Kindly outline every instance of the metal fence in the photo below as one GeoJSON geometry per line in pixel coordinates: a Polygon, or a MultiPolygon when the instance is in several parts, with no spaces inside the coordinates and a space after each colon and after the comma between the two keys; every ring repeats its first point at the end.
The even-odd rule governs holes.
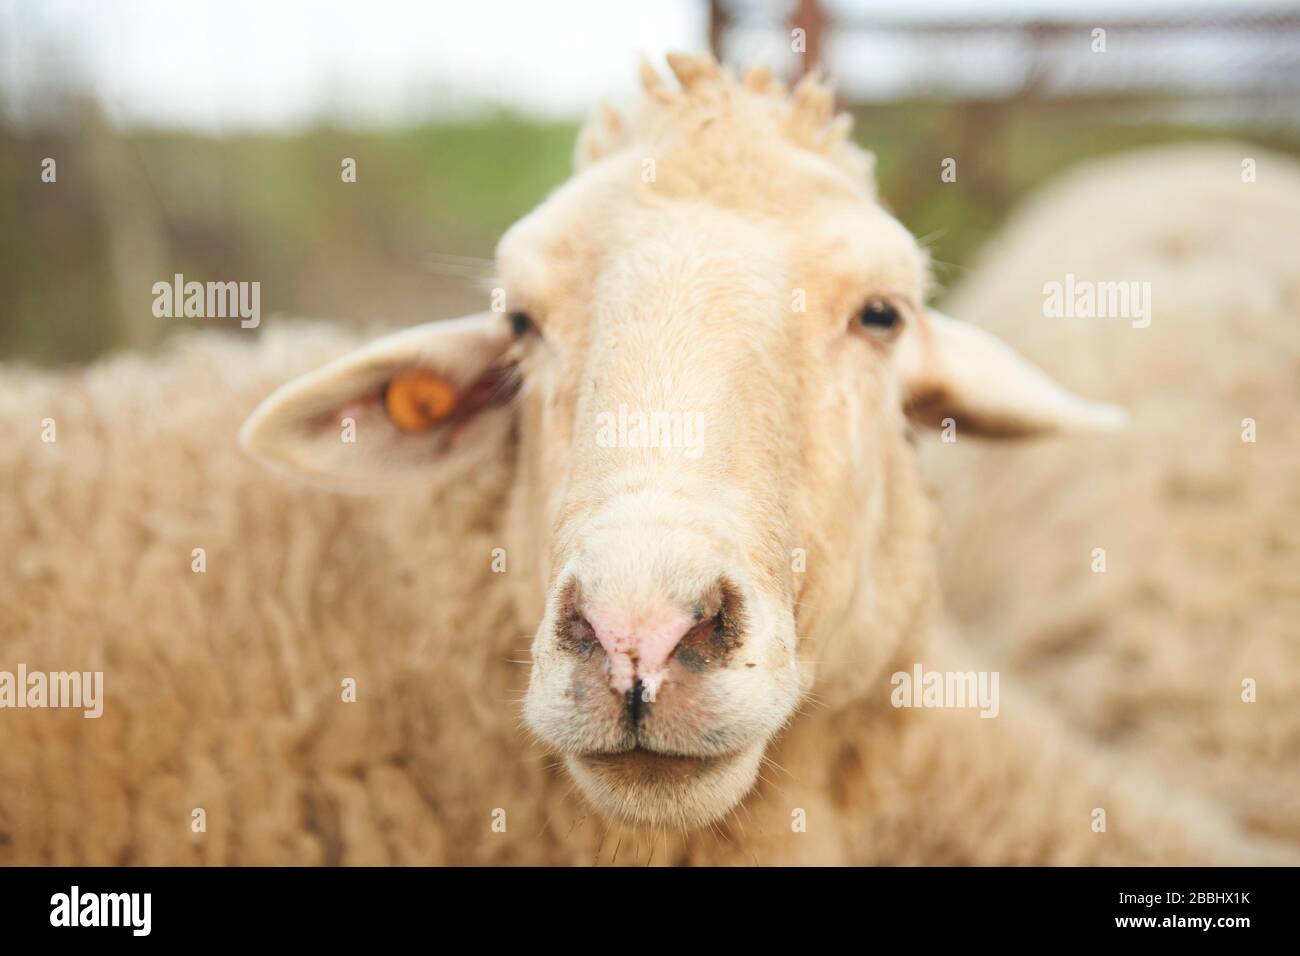
{"type": "Polygon", "coordinates": [[[765,60],[795,75],[818,63],[839,80],[841,98],[849,105],[903,99],[1063,103],[1146,111],[1155,109],[1237,123],[1300,127],[1300,6],[1191,8],[1185,14],[1154,16],[1139,13],[1042,15],[1030,18],[935,15],[876,3],[831,3],[820,0],[713,0],[709,3],[711,40],[716,54],[729,61],[765,60]]]}

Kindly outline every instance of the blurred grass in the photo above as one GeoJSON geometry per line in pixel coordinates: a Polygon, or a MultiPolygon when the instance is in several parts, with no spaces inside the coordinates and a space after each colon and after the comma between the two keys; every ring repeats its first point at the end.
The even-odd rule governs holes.
{"type": "MultiPolygon", "coordinates": [[[[499,234],[567,177],[576,125],[534,122],[507,115],[379,133],[322,128],[297,135],[240,135],[221,138],[174,132],[113,130],[87,109],[57,132],[22,132],[0,126],[0,357],[49,364],[85,361],[118,346],[150,347],[179,325],[202,322],[153,317],[151,284],[181,271],[189,280],[261,280],[263,323],[276,314],[412,323],[482,307],[486,296],[474,280],[430,263],[430,253],[489,258],[499,234]],[[343,185],[339,166],[346,156],[357,160],[357,182],[343,185]],[[57,183],[40,182],[42,158],[58,160],[57,183]]],[[[1118,123],[1104,112],[974,103],[900,103],[858,110],[857,138],[876,152],[881,196],[900,219],[931,247],[940,284],[951,285],[1011,207],[1032,189],[1082,159],[1147,144],[1235,136],[1232,131],[1192,126],[1118,123]],[[940,162],[950,155],[958,160],[958,183],[940,184],[940,162]]],[[[1268,147],[1300,155],[1295,135],[1243,136],[1268,147]]]]}

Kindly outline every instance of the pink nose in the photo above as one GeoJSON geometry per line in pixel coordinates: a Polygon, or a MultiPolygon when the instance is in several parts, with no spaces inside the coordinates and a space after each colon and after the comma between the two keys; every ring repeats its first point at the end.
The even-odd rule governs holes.
{"type": "Polygon", "coordinates": [[[665,606],[646,612],[635,614],[598,605],[586,608],[584,616],[609,659],[611,685],[621,694],[631,690],[638,680],[642,683],[647,700],[653,701],[663,679],[668,659],[681,640],[698,622],[694,615],[677,608],[665,606]]]}

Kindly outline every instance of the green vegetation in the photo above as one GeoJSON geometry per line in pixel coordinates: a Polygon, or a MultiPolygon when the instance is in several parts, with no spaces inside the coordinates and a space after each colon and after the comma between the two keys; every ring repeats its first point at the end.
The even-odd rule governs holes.
{"type": "MultiPolygon", "coordinates": [[[[475,280],[430,260],[432,254],[488,258],[501,231],[566,178],[575,126],[532,122],[509,116],[375,133],[323,128],[294,135],[242,135],[223,138],[151,131],[118,133],[89,112],[70,128],[48,134],[0,128],[0,357],[50,364],[88,360],[116,346],[151,347],[186,320],[155,319],[150,310],[152,283],[178,272],[200,280],[259,279],[264,314],[324,316],[344,320],[418,321],[469,309],[484,300],[475,280]],[[340,164],[346,156],[357,160],[357,183],[341,185],[340,164]],[[40,182],[41,160],[57,159],[57,183],[40,182]]],[[[906,225],[931,246],[940,283],[951,284],[1009,209],[1038,184],[1085,157],[1151,143],[1234,135],[1204,128],[1124,124],[1066,107],[900,103],[860,110],[857,137],[877,153],[881,195],[906,225]],[[948,155],[958,158],[958,184],[940,184],[939,163],[948,155]]],[[[1300,154],[1297,138],[1242,136],[1267,146],[1300,154]]]]}

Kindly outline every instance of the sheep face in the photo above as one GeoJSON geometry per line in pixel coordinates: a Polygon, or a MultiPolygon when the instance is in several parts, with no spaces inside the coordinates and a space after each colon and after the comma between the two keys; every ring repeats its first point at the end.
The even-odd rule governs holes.
{"type": "MultiPolygon", "coordinates": [[[[901,445],[905,425],[887,368],[899,333],[922,307],[924,261],[910,235],[837,169],[779,145],[750,159],[765,164],[767,185],[743,205],[640,182],[641,157],[630,153],[591,167],[504,237],[497,256],[501,279],[521,334],[514,348],[521,373],[519,478],[512,509],[515,537],[546,558],[519,601],[540,619],[524,713],[530,728],[563,753],[575,778],[596,805],[616,817],[646,825],[701,826],[729,812],[753,784],[766,744],[792,714],[813,673],[798,662],[797,602],[810,584],[822,608],[843,610],[854,602],[853,556],[866,549],[843,516],[868,514],[882,501],[884,444],[901,445]],[[875,326],[862,321],[869,305],[884,313],[875,326]]],[[[668,153],[659,165],[690,162],[690,155],[668,153]]]]}
{"type": "Polygon", "coordinates": [[[977,433],[1024,434],[1110,421],[1114,414],[1071,397],[994,341],[925,310],[926,262],[909,233],[876,204],[864,158],[829,115],[829,93],[808,83],[789,99],[760,74],[734,85],[707,58],[673,59],[683,90],[669,93],[647,76],[651,107],[630,127],[610,118],[582,134],[578,175],[502,238],[497,259],[507,306],[500,312],[408,330],[281,389],[245,425],[244,445],[281,468],[356,490],[400,476],[442,482],[470,473],[476,461],[512,446],[516,472],[503,527],[512,558],[504,580],[527,627],[536,627],[524,718],[535,734],[559,751],[587,797],[611,817],[637,824],[692,829],[722,818],[752,789],[765,750],[811,684],[872,688],[929,597],[928,513],[906,442],[907,417],[977,433]],[[352,445],[337,440],[343,422],[356,426],[352,445]]]}

